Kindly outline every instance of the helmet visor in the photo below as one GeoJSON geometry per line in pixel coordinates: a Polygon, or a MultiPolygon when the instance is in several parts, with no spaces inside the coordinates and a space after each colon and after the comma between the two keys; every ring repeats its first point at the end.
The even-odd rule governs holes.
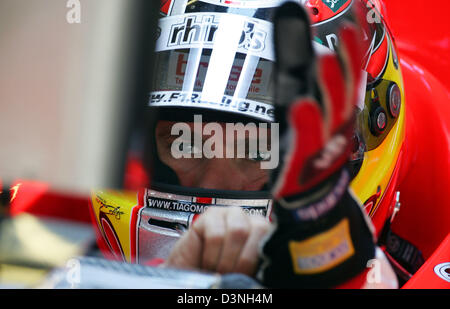
{"type": "Polygon", "coordinates": [[[162,18],[159,25],[160,31],[156,46],[156,59],[155,68],[158,75],[154,78],[149,106],[180,107],[190,107],[217,110],[234,113],[268,122],[273,121],[274,112],[272,104],[273,98],[273,67],[272,28],[271,23],[260,19],[245,16],[226,13],[209,12],[170,16],[162,18]]]}

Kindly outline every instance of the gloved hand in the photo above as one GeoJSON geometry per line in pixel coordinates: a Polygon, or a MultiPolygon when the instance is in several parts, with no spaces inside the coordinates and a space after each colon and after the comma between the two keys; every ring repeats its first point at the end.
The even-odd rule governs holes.
{"type": "Polygon", "coordinates": [[[350,177],[345,167],[350,155],[355,126],[355,114],[362,75],[361,67],[363,55],[361,50],[357,20],[343,24],[338,32],[340,41],[337,53],[318,54],[312,44],[309,19],[304,9],[294,2],[286,2],[277,9],[274,18],[274,31],[276,62],[275,85],[276,121],[280,123],[280,166],[272,175],[274,204],[272,217],[274,222],[274,229],[263,244],[258,279],[267,287],[312,288],[334,287],[356,276],[366,270],[367,261],[375,256],[375,246],[371,225],[360,204],[348,189],[350,177]]]}

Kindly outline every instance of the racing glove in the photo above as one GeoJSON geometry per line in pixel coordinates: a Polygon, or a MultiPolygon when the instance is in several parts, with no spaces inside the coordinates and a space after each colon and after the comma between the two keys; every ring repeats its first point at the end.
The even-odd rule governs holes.
{"type": "Polygon", "coordinates": [[[306,12],[301,6],[293,2],[286,2],[276,10],[274,17],[274,34],[276,59],[275,76],[275,117],[280,126],[280,165],[271,175],[273,197],[274,201],[272,217],[274,228],[263,243],[257,277],[266,287],[285,288],[333,288],[364,273],[367,269],[367,262],[375,256],[375,241],[371,224],[358,201],[349,189],[350,176],[345,167],[351,152],[356,119],[355,114],[362,77],[361,70],[362,57],[357,20],[342,23],[338,32],[340,42],[336,53],[316,51],[311,40],[310,23],[306,12]]]}

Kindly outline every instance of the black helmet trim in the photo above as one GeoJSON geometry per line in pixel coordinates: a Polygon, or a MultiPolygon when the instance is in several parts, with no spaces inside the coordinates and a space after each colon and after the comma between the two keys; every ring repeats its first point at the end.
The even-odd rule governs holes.
{"type": "Polygon", "coordinates": [[[271,194],[268,190],[256,191],[247,191],[225,190],[206,189],[202,188],[186,187],[153,181],[151,184],[151,189],[156,191],[165,192],[169,192],[172,194],[182,195],[187,196],[185,195],[200,197],[222,198],[235,199],[271,199],[271,194]]]}

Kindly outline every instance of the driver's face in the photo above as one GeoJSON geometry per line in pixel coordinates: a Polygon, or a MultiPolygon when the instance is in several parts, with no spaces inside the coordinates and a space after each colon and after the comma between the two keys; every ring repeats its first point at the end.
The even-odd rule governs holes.
{"type": "MultiPolygon", "coordinates": [[[[264,185],[268,182],[269,176],[267,170],[260,169],[260,159],[251,159],[246,154],[246,158],[227,158],[225,154],[227,134],[223,133],[223,143],[219,143],[214,145],[219,151],[223,151],[223,158],[213,158],[209,159],[204,156],[200,158],[175,158],[171,152],[172,143],[180,137],[176,135],[171,135],[172,126],[177,122],[167,121],[159,121],[156,127],[156,142],[158,155],[161,161],[171,168],[177,175],[182,186],[210,189],[225,190],[239,190],[254,191],[261,190],[264,185]]],[[[194,122],[187,123],[191,129],[192,134],[200,134],[202,140],[202,144],[211,137],[194,131],[194,122]]],[[[248,133],[243,141],[236,140],[235,143],[245,142],[248,146],[248,133]]],[[[225,123],[219,123],[223,129],[222,132],[226,132],[225,127],[225,123]]],[[[270,129],[267,129],[267,136],[270,136],[270,129]]],[[[193,152],[199,149],[192,149],[193,152]]],[[[259,127],[258,130],[264,130],[259,127]]]]}

